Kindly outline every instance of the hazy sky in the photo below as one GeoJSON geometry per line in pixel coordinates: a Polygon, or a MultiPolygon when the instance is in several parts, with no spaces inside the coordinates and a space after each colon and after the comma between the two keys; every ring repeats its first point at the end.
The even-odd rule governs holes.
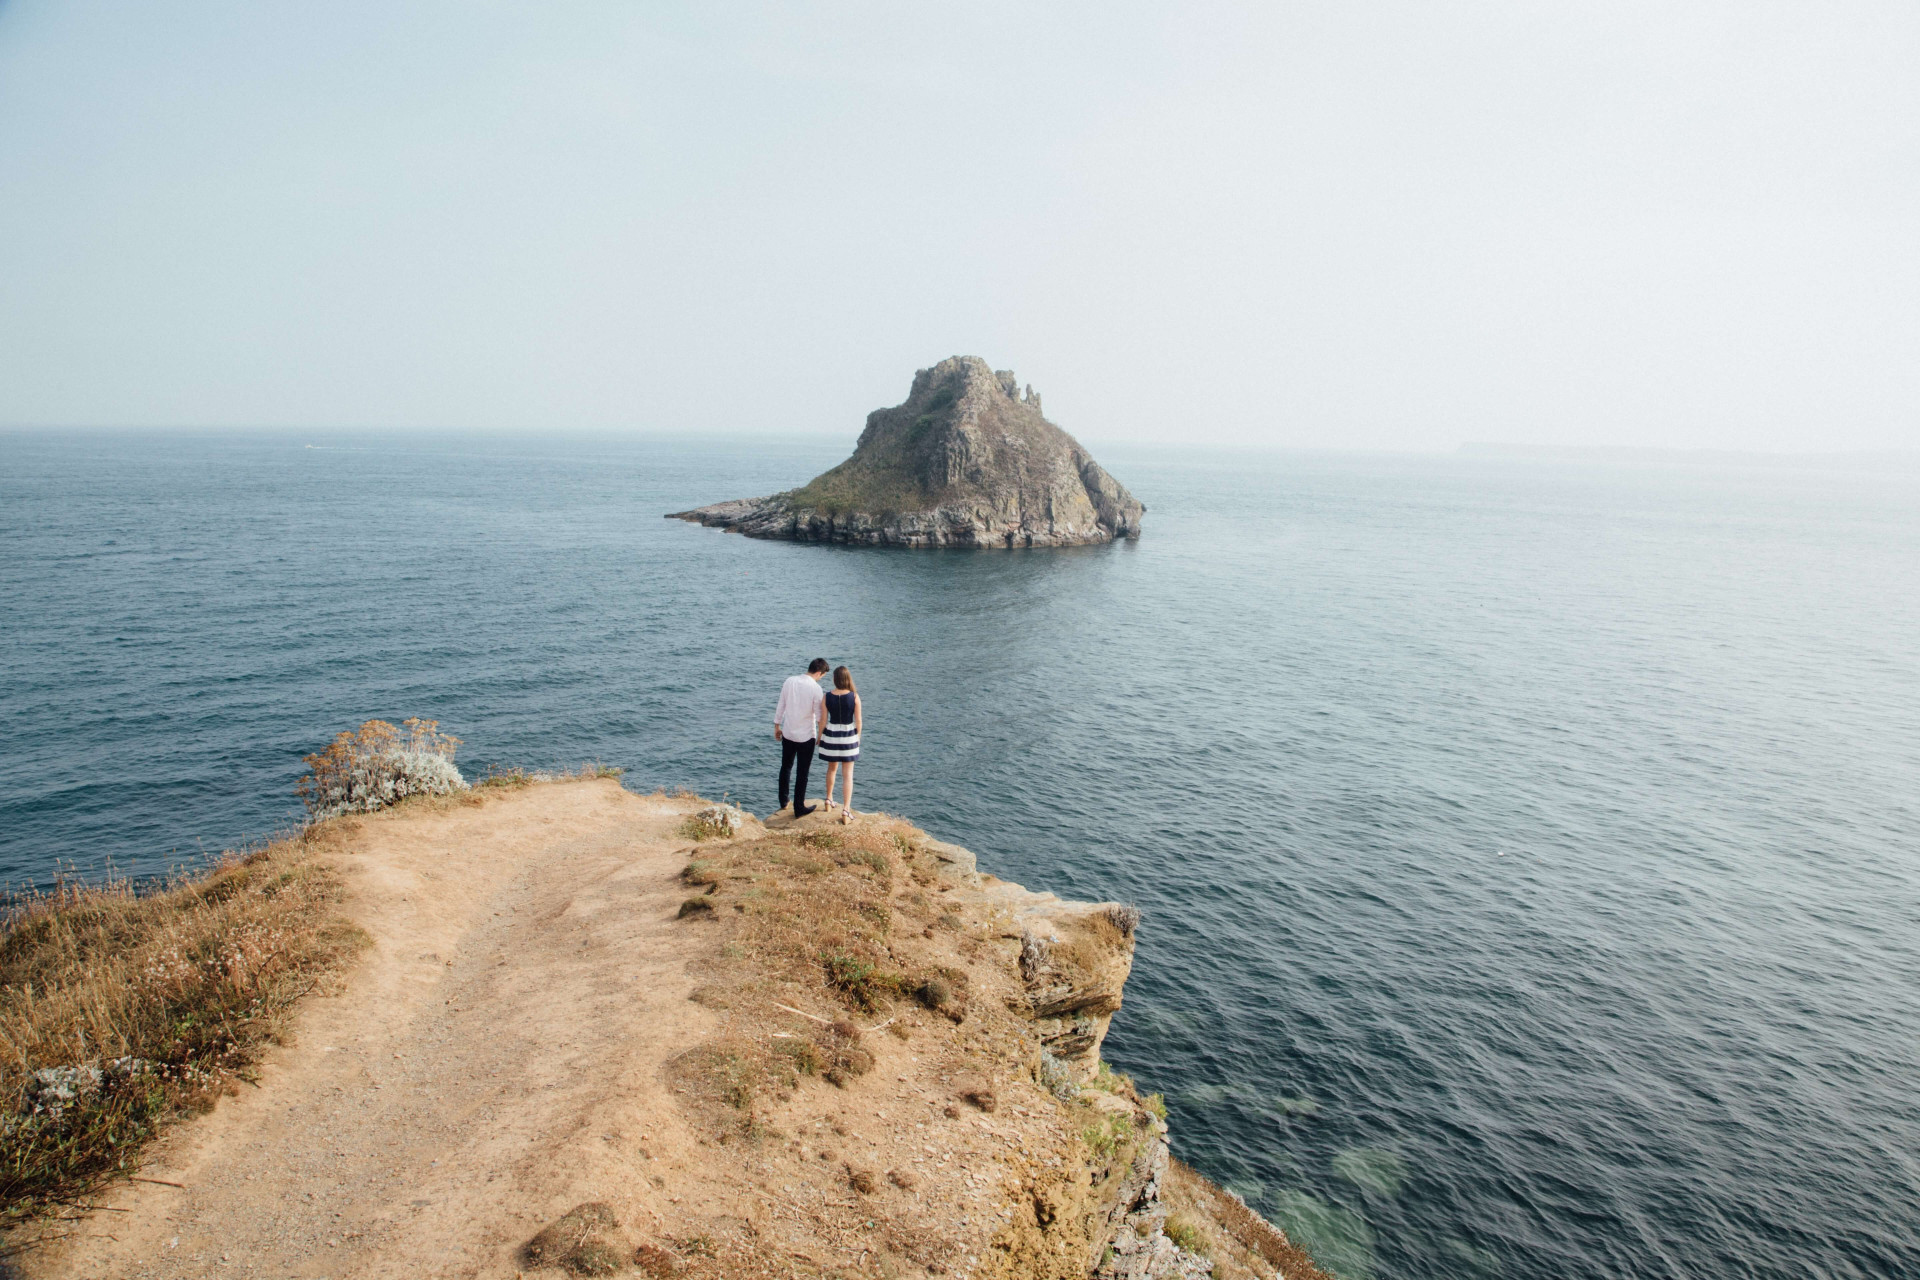
{"type": "Polygon", "coordinates": [[[1434,3],[675,5],[647,3],[106,3],[0,0],[0,423],[854,433],[868,409],[902,399],[913,369],[954,353],[975,353],[1037,385],[1053,418],[1085,438],[1242,441],[1323,447],[1450,448],[1464,440],[1776,449],[1902,448],[1920,446],[1920,5],[1907,1],[1434,3]]]}

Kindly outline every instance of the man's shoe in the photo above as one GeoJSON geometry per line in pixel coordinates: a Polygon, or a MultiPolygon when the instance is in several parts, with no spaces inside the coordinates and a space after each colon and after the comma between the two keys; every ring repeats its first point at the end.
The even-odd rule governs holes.
{"type": "Polygon", "coordinates": [[[805,817],[816,811],[817,806],[810,805],[804,809],[796,808],[794,812],[795,818],[805,817]]]}

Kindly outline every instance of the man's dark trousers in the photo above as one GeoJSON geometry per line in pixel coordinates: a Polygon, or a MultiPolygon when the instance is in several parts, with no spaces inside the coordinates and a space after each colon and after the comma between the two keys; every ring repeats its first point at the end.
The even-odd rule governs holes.
{"type": "Polygon", "coordinates": [[[806,807],[806,793],[811,763],[817,742],[812,738],[798,742],[782,737],[782,759],[779,775],[779,807],[786,808],[789,795],[789,776],[797,760],[798,766],[793,791],[793,808],[796,815],[803,813],[806,807]]]}

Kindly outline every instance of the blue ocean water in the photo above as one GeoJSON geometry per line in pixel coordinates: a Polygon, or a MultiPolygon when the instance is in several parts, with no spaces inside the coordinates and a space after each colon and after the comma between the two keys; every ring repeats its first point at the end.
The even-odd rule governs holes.
{"type": "Polygon", "coordinates": [[[1101,457],[1151,508],[1138,544],[1026,553],[908,553],[762,543],[661,519],[663,511],[790,486],[839,459],[847,441],[604,441],[0,434],[0,880],[46,881],[58,863],[147,874],[289,823],[300,756],[365,717],[431,716],[466,739],[462,766],[623,763],[636,789],[681,785],[770,809],[776,760],[766,730],[778,681],[816,654],[855,668],[868,712],[858,797],[978,850],[989,870],[1070,896],[1135,900],[1146,910],[1138,959],[1108,1057],[1168,1098],[1179,1154],[1246,1195],[1348,1277],[1916,1277],[1920,1259],[1920,476],[1855,472],[1105,450],[1101,457]]]}

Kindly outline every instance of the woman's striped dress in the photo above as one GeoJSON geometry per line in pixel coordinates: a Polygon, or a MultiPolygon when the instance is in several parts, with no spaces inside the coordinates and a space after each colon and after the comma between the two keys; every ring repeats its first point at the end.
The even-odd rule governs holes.
{"type": "Polygon", "coordinates": [[[827,761],[856,761],[859,756],[859,734],[856,724],[856,695],[852,693],[835,691],[826,694],[825,699],[828,721],[826,729],[820,740],[819,757],[827,761]]]}

